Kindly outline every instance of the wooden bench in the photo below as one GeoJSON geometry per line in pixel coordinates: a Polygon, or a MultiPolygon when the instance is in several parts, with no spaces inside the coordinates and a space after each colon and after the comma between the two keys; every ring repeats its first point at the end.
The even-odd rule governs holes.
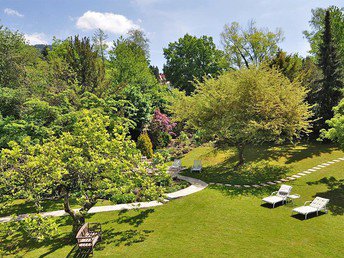
{"type": "Polygon", "coordinates": [[[91,252],[93,256],[93,249],[97,242],[101,240],[102,232],[100,223],[85,223],[79,230],[76,236],[78,248],[79,248],[80,252],[87,252],[87,253],[91,252]]]}

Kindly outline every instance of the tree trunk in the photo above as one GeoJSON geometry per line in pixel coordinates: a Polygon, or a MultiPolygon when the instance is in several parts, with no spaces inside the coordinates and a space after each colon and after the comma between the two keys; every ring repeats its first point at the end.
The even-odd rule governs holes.
{"type": "Polygon", "coordinates": [[[238,146],[237,144],[238,160],[237,167],[239,167],[243,165],[245,160],[244,157],[244,145],[240,144],[238,146]]]}
{"type": "Polygon", "coordinates": [[[73,221],[73,233],[76,235],[81,226],[85,223],[85,219],[81,212],[75,212],[75,211],[71,209],[69,201],[70,196],[68,190],[65,194],[64,199],[64,210],[72,217],[73,221]]]}

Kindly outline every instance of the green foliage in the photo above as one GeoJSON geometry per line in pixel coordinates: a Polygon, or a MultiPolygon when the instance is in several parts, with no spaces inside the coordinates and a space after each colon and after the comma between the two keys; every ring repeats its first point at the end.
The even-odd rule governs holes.
{"type": "Polygon", "coordinates": [[[328,123],[329,129],[327,130],[323,129],[322,131],[321,129],[321,134],[322,138],[330,139],[331,140],[338,143],[340,145],[341,149],[344,149],[344,100],[342,99],[338,105],[338,106],[334,107],[334,115],[331,119],[326,121],[327,125],[328,123]]]}
{"type": "Polygon", "coordinates": [[[162,170],[157,174],[157,178],[148,175],[146,168],[140,165],[140,155],[133,142],[126,137],[126,129],[119,124],[114,125],[113,133],[106,131],[110,124],[109,117],[83,110],[72,125],[70,132],[63,132],[60,137],[51,137],[42,144],[31,144],[28,136],[19,144],[14,142],[10,142],[10,148],[2,150],[0,160],[0,203],[9,205],[14,199],[25,198],[35,202],[38,211],[40,211],[40,203],[46,196],[56,195],[64,198],[64,210],[73,218],[75,229],[84,221],[84,217],[88,210],[96,204],[98,199],[123,200],[133,201],[158,199],[164,190],[157,183],[166,171],[162,170]],[[70,201],[72,197],[77,198],[78,204],[83,208],[78,212],[70,209],[70,201]],[[140,195],[135,194],[134,189],[140,189],[140,195]]]}
{"type": "Polygon", "coordinates": [[[25,67],[33,64],[37,59],[39,54],[37,50],[34,48],[25,44],[25,40],[23,35],[18,32],[12,32],[7,28],[0,25],[0,88],[2,87],[15,88],[22,87],[26,77],[26,71],[25,67]]]}
{"type": "Polygon", "coordinates": [[[340,8],[336,6],[331,6],[327,8],[320,8],[312,9],[312,17],[309,23],[312,29],[312,30],[308,31],[304,31],[303,33],[309,41],[311,48],[310,53],[319,58],[320,50],[323,40],[323,33],[325,30],[325,25],[324,21],[326,14],[327,10],[330,14],[331,26],[331,30],[333,35],[333,39],[337,46],[338,46],[338,50],[341,58],[342,65],[344,65],[344,8],[340,8]]]}
{"type": "Polygon", "coordinates": [[[270,65],[270,67],[274,67],[281,71],[284,75],[292,81],[296,78],[300,77],[303,71],[302,68],[302,59],[296,54],[291,54],[287,55],[287,53],[283,51],[278,51],[276,55],[273,59],[269,61],[270,65]]]}
{"type": "Polygon", "coordinates": [[[344,68],[341,63],[339,54],[336,42],[334,40],[331,25],[331,16],[329,11],[326,11],[324,22],[325,24],[325,28],[322,36],[322,41],[320,45],[319,54],[319,66],[322,71],[323,77],[320,81],[320,87],[318,92],[316,96],[317,110],[316,114],[318,118],[320,118],[316,125],[316,129],[319,130],[322,128],[327,128],[325,121],[333,117],[333,113],[332,108],[337,105],[342,97],[342,91],[344,88],[344,68]]]}
{"type": "Polygon", "coordinates": [[[105,61],[106,50],[108,47],[106,40],[108,37],[103,30],[99,29],[94,33],[94,34],[92,38],[93,44],[93,49],[94,49],[96,53],[97,51],[99,58],[100,56],[104,65],[105,61]]]}
{"type": "Polygon", "coordinates": [[[147,132],[142,132],[138,138],[137,143],[137,148],[141,151],[142,155],[146,156],[148,158],[152,158],[153,156],[153,146],[151,141],[147,132]]]}
{"type": "Polygon", "coordinates": [[[166,64],[163,69],[167,79],[170,81],[173,87],[183,90],[189,95],[195,88],[193,82],[198,81],[203,81],[203,76],[212,76],[216,77],[223,69],[228,67],[226,66],[222,51],[217,49],[213,41],[212,37],[204,36],[199,38],[186,34],[176,42],[169,43],[168,47],[164,49],[164,55],[166,59],[166,64]]]}
{"type": "MultiPolygon", "coordinates": [[[[205,139],[214,140],[220,145],[233,145],[237,147],[241,157],[244,145],[253,144],[260,144],[264,142],[280,142],[297,138],[303,133],[308,132],[310,112],[310,106],[304,102],[307,91],[296,79],[292,82],[276,70],[263,67],[261,68],[244,69],[233,72],[228,72],[222,75],[217,79],[208,79],[197,85],[196,93],[191,96],[185,96],[181,93],[175,94],[178,96],[170,108],[177,121],[185,121],[191,127],[200,131],[205,139]]],[[[243,156],[239,160],[243,163],[243,156]]]]}
{"type": "Polygon", "coordinates": [[[272,58],[276,54],[279,49],[278,44],[283,40],[281,28],[273,32],[263,28],[257,28],[254,21],[251,21],[247,29],[242,28],[236,21],[230,24],[226,24],[222,33],[221,34],[221,41],[224,47],[224,49],[229,65],[234,68],[239,68],[244,67],[248,68],[252,65],[254,66],[258,65],[262,62],[272,58]]]}
{"type": "Polygon", "coordinates": [[[14,89],[6,87],[0,87],[0,112],[3,117],[5,117],[10,116],[14,118],[18,118],[20,115],[21,110],[24,100],[24,95],[21,90],[17,89],[14,89]]]}

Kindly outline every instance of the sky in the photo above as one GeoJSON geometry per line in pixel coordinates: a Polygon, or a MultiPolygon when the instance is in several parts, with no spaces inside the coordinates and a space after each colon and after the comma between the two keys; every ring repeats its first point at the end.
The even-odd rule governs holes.
{"type": "Polygon", "coordinates": [[[344,7],[342,0],[245,0],[236,1],[231,0],[102,0],[0,0],[0,23],[12,30],[17,30],[24,34],[28,42],[32,44],[50,44],[54,36],[61,40],[73,35],[92,36],[97,27],[103,29],[108,36],[109,42],[125,34],[131,29],[142,29],[150,40],[150,59],[152,65],[156,65],[161,69],[165,61],[163,54],[163,48],[167,47],[169,42],[174,42],[188,33],[199,37],[203,35],[212,36],[216,45],[221,49],[220,36],[224,25],[235,21],[246,27],[251,20],[255,21],[258,27],[267,28],[272,31],[279,27],[283,30],[285,39],[279,46],[289,53],[298,53],[302,56],[306,56],[310,48],[301,31],[309,30],[309,21],[311,17],[311,10],[318,7],[326,7],[333,5],[344,7]]]}

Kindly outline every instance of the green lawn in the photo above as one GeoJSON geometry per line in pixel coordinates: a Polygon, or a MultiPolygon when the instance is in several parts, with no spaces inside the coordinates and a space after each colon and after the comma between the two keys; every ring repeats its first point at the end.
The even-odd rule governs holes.
{"type": "MultiPolygon", "coordinates": [[[[169,202],[165,205],[153,209],[122,212],[114,212],[100,213],[89,216],[88,221],[101,222],[104,232],[104,241],[99,244],[95,253],[95,257],[247,257],[342,257],[343,253],[344,211],[344,194],[342,189],[330,189],[325,181],[318,181],[326,177],[332,176],[337,180],[344,179],[344,162],[339,162],[292,182],[293,192],[302,195],[301,199],[295,201],[296,205],[301,205],[304,201],[312,199],[317,195],[331,199],[329,214],[304,220],[297,217],[291,217],[291,205],[282,206],[272,209],[261,206],[261,198],[279,187],[243,190],[220,187],[211,187],[190,196],[169,202]]],[[[73,256],[75,252],[72,244],[68,244],[70,227],[70,220],[66,218],[59,218],[60,228],[60,235],[55,240],[48,243],[34,244],[17,236],[10,240],[1,240],[1,248],[11,251],[16,255],[28,257],[65,257],[69,255],[73,256]],[[16,246],[18,251],[14,252],[16,246]]],[[[297,172],[321,163],[338,157],[342,157],[344,153],[328,146],[309,147],[303,146],[287,152],[292,154],[285,157],[273,158],[274,162],[291,165],[297,172]]],[[[211,148],[200,147],[188,154],[183,161],[185,165],[190,165],[193,159],[202,157],[205,165],[211,165],[213,161],[219,163],[231,156],[223,153],[210,157],[211,148]]]]}
{"type": "Polygon", "coordinates": [[[255,176],[244,176],[238,172],[233,168],[237,160],[235,149],[231,148],[224,151],[219,151],[215,149],[210,145],[197,148],[193,150],[182,159],[182,165],[188,169],[182,174],[200,179],[206,182],[212,182],[236,184],[253,184],[276,180],[287,175],[292,175],[338,157],[344,157],[343,152],[330,145],[324,144],[300,144],[295,146],[291,145],[269,147],[250,147],[245,150],[246,163],[256,163],[259,161],[269,161],[270,165],[286,166],[286,175],[263,174],[259,177],[255,176]],[[189,171],[195,159],[200,159],[203,165],[203,169],[202,173],[189,171]]]}

